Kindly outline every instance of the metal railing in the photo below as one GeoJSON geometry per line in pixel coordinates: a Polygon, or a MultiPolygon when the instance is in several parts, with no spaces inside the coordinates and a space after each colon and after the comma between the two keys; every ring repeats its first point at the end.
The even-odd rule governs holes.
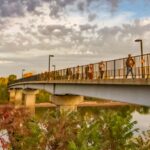
{"type": "MultiPolygon", "coordinates": [[[[38,74],[28,77],[16,80],[15,83],[19,82],[32,81],[42,81],[61,80],[100,80],[119,79],[131,79],[132,77],[130,73],[127,78],[126,78],[127,70],[126,64],[127,58],[120,58],[122,59],[117,59],[108,61],[104,61],[103,76],[101,79],[101,73],[99,68],[100,62],[92,64],[89,64],[81,66],[72,67],[64,69],[48,72],[46,72],[38,74]],[[87,72],[86,68],[88,65],[89,70],[87,72]]],[[[148,54],[144,54],[143,57],[143,61],[141,55],[131,57],[134,59],[135,63],[135,64],[132,69],[133,70],[134,78],[137,79],[145,78],[146,79],[150,78],[150,53],[148,54]],[[142,64],[143,62],[143,66],[142,64]]]]}

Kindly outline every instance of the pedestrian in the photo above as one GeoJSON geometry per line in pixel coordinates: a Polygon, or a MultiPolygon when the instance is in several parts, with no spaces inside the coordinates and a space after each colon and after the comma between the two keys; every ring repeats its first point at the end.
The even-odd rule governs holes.
{"type": "Polygon", "coordinates": [[[104,72],[105,66],[104,62],[102,60],[99,64],[99,70],[100,78],[103,79],[104,72]]]}
{"type": "Polygon", "coordinates": [[[94,69],[94,68],[93,64],[90,64],[89,67],[89,79],[93,79],[94,69]]]}
{"type": "Polygon", "coordinates": [[[76,67],[73,67],[73,79],[76,79],[76,67]]]}
{"type": "Polygon", "coordinates": [[[67,76],[67,79],[70,80],[71,79],[72,73],[71,68],[67,68],[66,72],[67,76]]]}
{"type": "Polygon", "coordinates": [[[86,80],[89,79],[89,67],[90,66],[86,65],[85,70],[85,78],[86,80]]]}
{"type": "Polygon", "coordinates": [[[132,54],[129,54],[127,59],[126,62],[127,72],[126,77],[126,79],[131,71],[132,79],[134,79],[133,68],[133,67],[135,64],[135,62],[131,55],[132,54]]]}
{"type": "Polygon", "coordinates": [[[66,71],[66,77],[69,81],[69,68],[67,68],[66,71]]]}
{"type": "Polygon", "coordinates": [[[76,79],[79,79],[80,77],[80,66],[77,66],[76,75],[76,79]]]}

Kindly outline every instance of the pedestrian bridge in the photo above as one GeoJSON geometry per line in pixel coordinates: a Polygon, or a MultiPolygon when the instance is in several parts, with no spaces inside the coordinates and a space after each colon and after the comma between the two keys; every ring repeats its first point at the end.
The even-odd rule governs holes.
{"type": "Polygon", "coordinates": [[[74,67],[58,70],[54,70],[50,72],[45,72],[28,77],[16,80],[16,81],[8,86],[10,90],[16,89],[30,90],[41,89],[45,90],[54,95],[82,96],[86,96],[96,98],[100,98],[108,100],[112,100],[117,101],[143,105],[150,106],[150,65],[149,67],[150,61],[150,54],[146,54],[142,56],[134,56],[135,64],[133,68],[134,79],[133,80],[130,74],[126,79],[127,70],[126,66],[126,62],[127,58],[118,59],[109,61],[104,61],[103,70],[103,76],[101,73],[99,66],[100,66],[100,62],[97,63],[74,67]]]}

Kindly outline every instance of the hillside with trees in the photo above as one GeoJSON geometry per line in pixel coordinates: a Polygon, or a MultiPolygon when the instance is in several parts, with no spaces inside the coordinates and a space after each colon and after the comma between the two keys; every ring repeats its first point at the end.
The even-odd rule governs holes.
{"type": "Polygon", "coordinates": [[[8,102],[8,88],[7,90],[8,83],[11,83],[17,79],[17,76],[12,74],[12,75],[7,76],[9,77],[0,77],[0,104],[4,104],[8,102]]]}

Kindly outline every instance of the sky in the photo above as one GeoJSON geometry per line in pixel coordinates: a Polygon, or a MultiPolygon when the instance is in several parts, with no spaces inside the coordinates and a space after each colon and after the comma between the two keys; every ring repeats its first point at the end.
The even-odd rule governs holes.
{"type": "Polygon", "coordinates": [[[139,43],[134,42],[135,39],[139,38],[143,40],[144,53],[150,53],[150,41],[149,43],[150,35],[150,0],[0,0],[0,76],[7,76],[10,74],[16,74],[19,78],[21,76],[23,68],[27,72],[39,73],[48,70],[48,55],[55,55],[51,60],[51,65],[56,65],[56,69],[59,69],[74,66],[98,62],[102,60],[110,60],[125,57],[130,53],[133,55],[140,55],[140,48],[139,43]]]}

